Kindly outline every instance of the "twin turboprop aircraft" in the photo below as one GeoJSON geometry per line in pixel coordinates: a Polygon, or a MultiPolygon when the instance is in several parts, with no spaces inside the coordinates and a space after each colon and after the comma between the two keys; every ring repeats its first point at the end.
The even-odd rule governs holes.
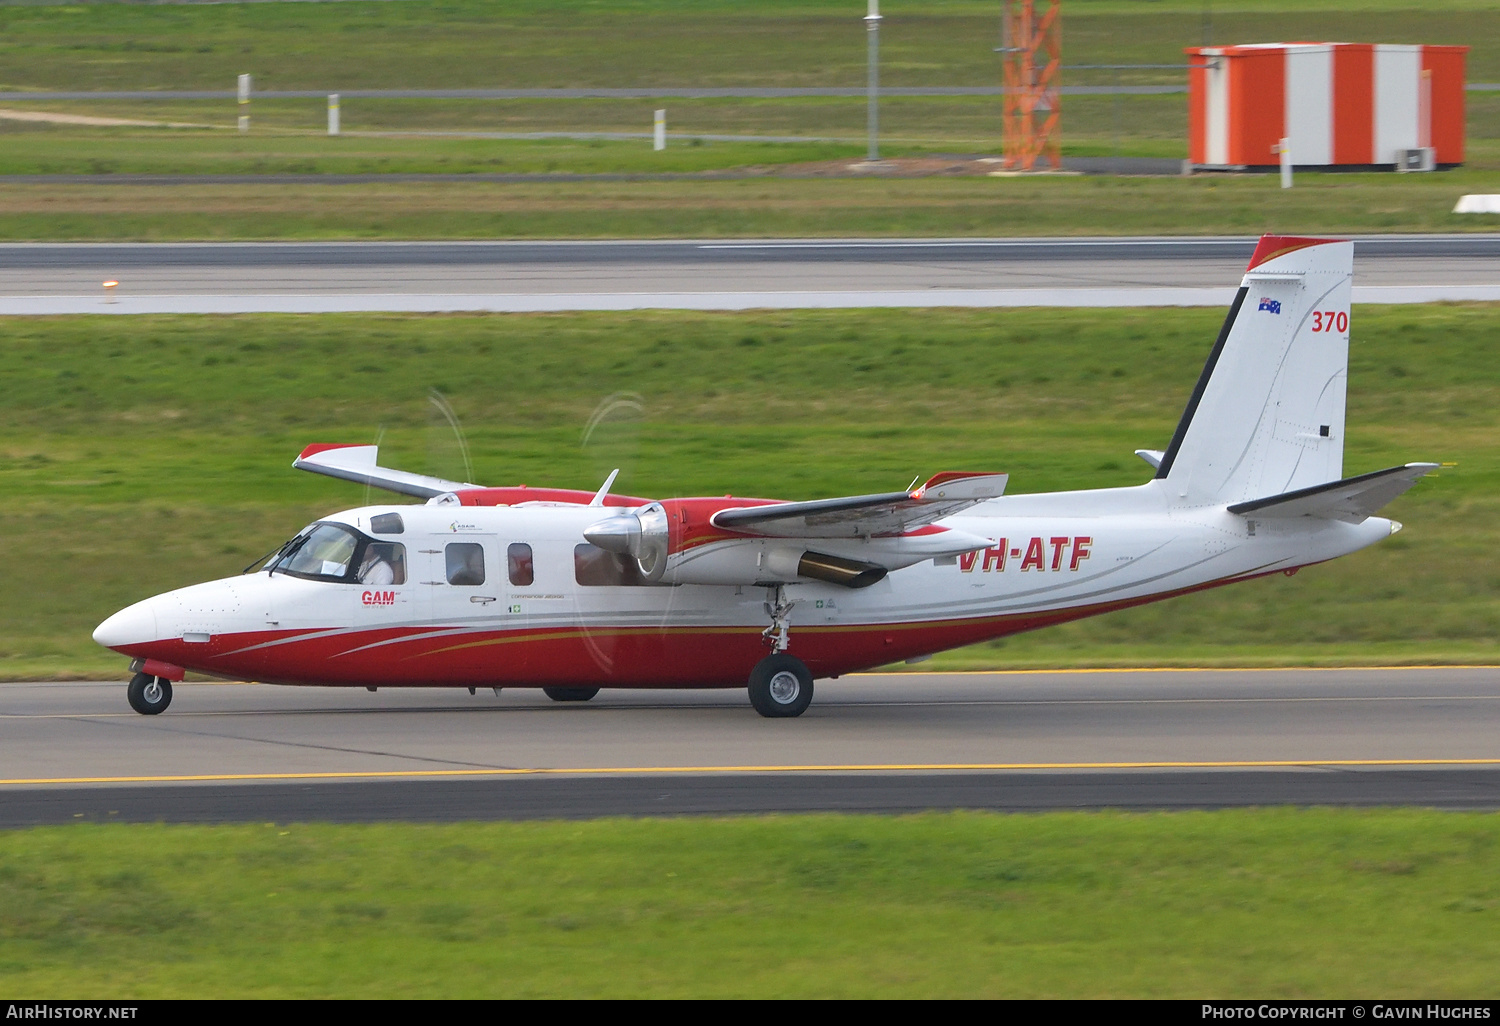
{"type": "Polygon", "coordinates": [[[599,688],[743,688],[764,717],[797,717],[811,702],[814,681],[1023,631],[1317,563],[1364,548],[1401,528],[1374,514],[1437,464],[1413,463],[1348,478],[1342,477],[1352,242],[1268,236],[1261,239],[1176,431],[1164,451],[1139,450],[1156,475],[1137,487],[1007,496],[1002,474],[942,473],[910,491],[801,502],[726,497],[652,500],[609,494],[613,475],[597,493],[547,488],[489,488],[382,468],[374,446],[310,445],[293,466],[425,500],[425,504],[375,505],[333,514],[301,530],[255,572],[169,592],[129,606],[96,628],[96,641],[133,659],[129,701],[143,715],[163,712],[185,671],[279,684],[379,687],[541,687],[557,701],[587,701],[599,688]]]}

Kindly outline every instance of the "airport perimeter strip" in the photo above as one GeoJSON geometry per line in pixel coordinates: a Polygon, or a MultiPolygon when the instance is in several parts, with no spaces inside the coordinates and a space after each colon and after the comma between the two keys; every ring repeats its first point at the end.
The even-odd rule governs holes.
{"type": "MultiPolygon", "coordinates": [[[[0,316],[109,314],[389,313],[625,311],[647,309],[713,310],[965,307],[1223,307],[1232,302],[1236,288],[1139,288],[916,289],[912,290],[624,293],[462,294],[389,293],[182,295],[100,296],[0,296],[0,316]]],[[[1435,285],[1427,286],[1353,286],[1354,304],[1410,304],[1436,302],[1500,302],[1500,285],[1435,285]]]]}
{"type": "Polygon", "coordinates": [[[506,767],[442,770],[339,771],[30,778],[0,779],[0,786],[29,787],[47,785],[164,784],[260,782],[450,779],[484,777],[675,776],[680,775],[882,773],[1101,771],[1260,769],[1370,769],[1500,767],[1500,758],[1452,759],[1272,760],[1171,761],[1043,763],[852,764],[616,767],[506,767]]]}

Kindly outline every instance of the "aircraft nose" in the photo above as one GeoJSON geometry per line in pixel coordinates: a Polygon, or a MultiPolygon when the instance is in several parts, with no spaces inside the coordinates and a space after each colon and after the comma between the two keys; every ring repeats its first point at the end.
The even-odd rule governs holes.
{"type": "Polygon", "coordinates": [[[93,639],[102,646],[114,649],[158,640],[156,614],[150,599],[132,605],[114,614],[99,625],[93,633],[93,639]]]}

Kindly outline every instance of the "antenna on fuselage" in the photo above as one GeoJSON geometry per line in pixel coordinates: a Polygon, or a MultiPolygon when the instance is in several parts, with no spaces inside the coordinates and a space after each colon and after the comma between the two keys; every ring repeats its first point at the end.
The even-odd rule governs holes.
{"type": "Polygon", "coordinates": [[[610,489],[620,472],[620,468],[615,468],[608,476],[603,484],[590,501],[588,505],[592,507],[602,507],[605,499],[610,489]]]}

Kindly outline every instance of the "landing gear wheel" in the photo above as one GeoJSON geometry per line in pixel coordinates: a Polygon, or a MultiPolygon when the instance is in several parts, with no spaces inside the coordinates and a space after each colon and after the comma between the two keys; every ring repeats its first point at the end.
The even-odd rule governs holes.
{"type": "Polygon", "coordinates": [[[589,701],[597,695],[600,689],[596,687],[547,687],[543,689],[545,695],[552,700],[558,702],[582,702],[589,701]]]}
{"type": "Polygon", "coordinates": [[[771,718],[797,717],[808,708],[813,696],[813,677],[804,662],[783,652],[767,657],[759,662],[750,674],[748,690],[752,706],[763,716],[771,718]]]}
{"type": "Polygon", "coordinates": [[[143,715],[156,715],[166,710],[172,699],[172,685],[167,679],[144,673],[137,673],[131,679],[127,693],[129,703],[134,710],[143,715]]]}

